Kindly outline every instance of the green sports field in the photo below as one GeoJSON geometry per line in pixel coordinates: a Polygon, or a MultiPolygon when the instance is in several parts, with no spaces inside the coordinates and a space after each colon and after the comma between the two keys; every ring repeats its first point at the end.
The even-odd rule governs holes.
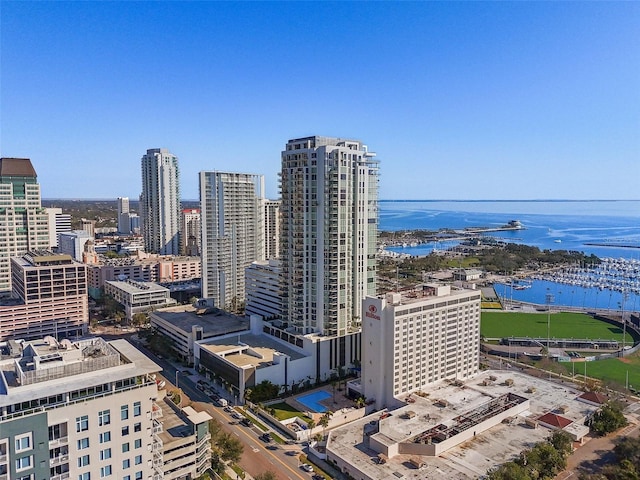
{"type": "Polygon", "coordinates": [[[575,373],[576,376],[580,375],[584,375],[586,365],[586,373],[588,377],[600,379],[604,381],[612,381],[623,387],[626,386],[627,372],[628,372],[629,387],[640,391],[640,358],[637,354],[623,359],[616,358],[601,360],[590,362],[577,362],[572,366],[570,362],[560,362],[566,368],[568,373],[575,373]]]}
{"type": "MultiPolygon", "coordinates": [[[[498,312],[481,312],[481,333],[485,338],[522,337],[547,337],[547,313],[498,312]]],[[[551,313],[550,320],[550,338],[611,339],[622,341],[623,333],[621,328],[593,318],[585,314],[563,313],[551,313]]],[[[626,339],[627,344],[631,345],[633,341],[632,336],[627,332],[626,339]]]]}

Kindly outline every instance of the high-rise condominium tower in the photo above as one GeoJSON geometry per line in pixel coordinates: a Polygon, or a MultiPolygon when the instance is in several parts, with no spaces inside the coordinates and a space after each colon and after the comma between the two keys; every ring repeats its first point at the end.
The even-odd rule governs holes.
{"type": "Polygon", "coordinates": [[[180,230],[181,234],[181,253],[190,256],[200,256],[201,228],[200,208],[190,208],[188,209],[183,209],[181,217],[181,226],[180,230]]]}
{"type": "Polygon", "coordinates": [[[265,258],[267,259],[275,259],[279,257],[280,239],[280,200],[266,200],[263,207],[264,215],[264,228],[265,258]]]}
{"type": "Polygon", "coordinates": [[[117,201],[118,213],[117,222],[118,232],[122,234],[127,234],[131,233],[131,225],[129,213],[130,213],[129,201],[129,197],[118,197],[117,201]]]}
{"type": "Polygon", "coordinates": [[[303,334],[315,332],[331,335],[343,335],[358,327],[361,320],[361,304],[364,296],[376,294],[376,245],[378,221],[378,180],[379,164],[361,141],[315,136],[289,140],[282,154],[281,188],[281,254],[283,282],[283,316],[296,333],[303,334]]]}
{"type": "Polygon", "coordinates": [[[202,290],[204,298],[212,298],[216,307],[236,310],[245,300],[245,268],[255,261],[264,259],[263,219],[264,179],[262,175],[208,171],[202,171],[200,175],[200,194],[202,239],[201,244],[202,278],[202,290]]]}
{"type": "Polygon", "coordinates": [[[180,246],[179,233],[179,225],[181,213],[180,198],[178,159],[166,149],[149,149],[142,159],[142,193],[140,199],[140,204],[143,234],[146,250],[151,253],[159,253],[165,255],[178,255],[180,246]]]}
{"type": "Polygon", "coordinates": [[[8,295],[11,289],[10,257],[22,255],[30,250],[49,249],[49,217],[45,209],[41,205],[40,187],[37,181],[37,176],[29,158],[0,158],[0,226],[0,287],[0,295],[8,295]]]}

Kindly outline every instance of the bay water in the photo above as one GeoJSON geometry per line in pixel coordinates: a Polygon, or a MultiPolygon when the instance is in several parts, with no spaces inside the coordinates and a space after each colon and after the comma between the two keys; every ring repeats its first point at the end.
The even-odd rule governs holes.
{"type": "MultiPolygon", "coordinates": [[[[509,242],[535,246],[543,250],[573,250],[595,255],[601,258],[620,258],[640,261],[640,201],[627,200],[611,201],[602,200],[586,201],[443,201],[435,200],[413,201],[384,201],[380,202],[380,231],[421,230],[438,230],[443,228],[462,229],[469,227],[500,227],[515,219],[522,224],[522,229],[487,233],[488,236],[509,242]]],[[[534,279],[530,288],[522,290],[509,289],[505,286],[496,285],[497,294],[518,300],[541,304],[545,304],[548,294],[553,296],[554,305],[617,310],[636,311],[640,308],[640,300],[637,293],[603,290],[534,279]]],[[[414,246],[387,246],[387,250],[410,255],[426,255],[435,249],[443,249],[453,246],[455,241],[436,244],[421,244],[414,246]]]]}

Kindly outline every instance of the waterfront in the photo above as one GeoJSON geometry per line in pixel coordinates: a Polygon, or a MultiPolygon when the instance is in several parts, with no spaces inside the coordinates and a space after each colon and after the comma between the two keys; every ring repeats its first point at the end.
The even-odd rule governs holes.
{"type": "MultiPolygon", "coordinates": [[[[512,220],[520,221],[523,229],[498,232],[490,232],[489,236],[509,242],[525,244],[551,250],[574,250],[604,258],[633,260],[640,261],[640,248],[604,247],[592,243],[624,244],[640,247],[640,201],[587,201],[583,202],[567,201],[417,201],[413,202],[383,201],[380,205],[380,230],[391,231],[420,229],[437,230],[444,228],[459,229],[470,227],[499,227],[512,220]]],[[[563,306],[578,308],[635,311],[640,309],[639,293],[629,286],[624,293],[618,289],[601,288],[596,281],[571,284],[560,278],[543,277],[530,281],[529,288],[518,290],[504,284],[496,284],[496,293],[508,299],[545,305],[548,295],[552,295],[554,309],[563,306]]],[[[440,242],[403,247],[388,247],[389,251],[410,255],[427,255],[435,248],[441,250],[454,246],[458,242],[440,242]]],[[[631,281],[638,280],[638,272],[632,274],[631,281]]]]}

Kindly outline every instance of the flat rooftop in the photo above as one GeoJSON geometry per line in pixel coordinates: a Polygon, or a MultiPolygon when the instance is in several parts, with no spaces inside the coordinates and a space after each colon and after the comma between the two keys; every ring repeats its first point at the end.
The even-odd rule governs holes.
{"type": "Polygon", "coordinates": [[[224,335],[229,333],[245,331],[249,329],[249,320],[223,311],[218,309],[197,309],[190,305],[180,305],[178,306],[165,308],[154,311],[152,316],[172,325],[174,328],[182,331],[184,335],[190,334],[193,326],[196,325],[202,327],[204,337],[212,337],[224,335]]]}
{"type": "Polygon", "coordinates": [[[195,434],[194,424],[205,422],[213,419],[207,412],[197,412],[190,407],[185,407],[181,410],[171,404],[164,397],[156,401],[156,405],[161,409],[162,413],[161,419],[163,427],[163,431],[158,434],[164,445],[165,449],[174,442],[181,442],[184,438],[189,437],[195,434]]]}
{"type": "Polygon", "coordinates": [[[376,480],[397,480],[401,478],[412,480],[440,478],[453,479],[477,478],[485,474],[489,468],[513,459],[523,450],[547,438],[552,431],[543,426],[532,428],[525,423],[526,419],[537,420],[540,416],[552,412],[570,420],[577,426],[597,408],[576,399],[583,393],[570,385],[553,383],[523,374],[514,370],[484,371],[472,379],[455,384],[445,381],[437,382],[421,396],[417,394],[403,395],[400,399],[405,400],[410,396],[411,402],[401,408],[387,412],[386,418],[381,418],[385,412],[377,412],[347,425],[331,431],[328,450],[352,465],[358,466],[367,476],[376,480]],[[501,423],[450,449],[437,457],[419,456],[426,466],[419,470],[410,464],[411,455],[395,455],[384,464],[377,464],[378,452],[369,447],[368,437],[375,436],[376,440],[384,444],[412,442],[419,435],[438,425],[451,426],[462,415],[480,408],[488,402],[506,394],[514,394],[530,401],[529,409],[511,418],[509,422],[501,423]]]}
{"type": "Polygon", "coordinates": [[[119,289],[130,294],[142,293],[161,292],[168,292],[168,289],[157,284],[153,282],[148,282],[129,280],[123,281],[106,281],[106,283],[110,284],[119,289]]]}
{"type": "Polygon", "coordinates": [[[232,364],[240,368],[252,366],[256,368],[262,368],[273,364],[274,355],[278,353],[284,354],[288,356],[293,360],[304,358],[305,355],[291,348],[267,335],[256,335],[249,333],[237,335],[221,339],[213,340],[209,342],[200,344],[200,348],[223,357],[232,364]]]}
{"type": "Polygon", "coordinates": [[[0,406],[9,405],[74,391],[128,378],[153,374],[163,370],[156,364],[127,341],[122,339],[107,342],[99,337],[86,338],[73,342],[65,340],[57,344],[51,336],[43,340],[24,342],[19,357],[5,358],[0,361],[0,406]]]}

